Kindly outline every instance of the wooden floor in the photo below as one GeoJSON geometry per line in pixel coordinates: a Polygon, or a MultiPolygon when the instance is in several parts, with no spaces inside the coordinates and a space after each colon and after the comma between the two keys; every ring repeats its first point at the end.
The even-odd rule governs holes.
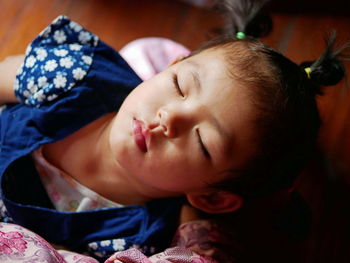
{"type": "MultiPolygon", "coordinates": [[[[207,39],[213,29],[220,27],[222,21],[218,14],[211,11],[190,6],[180,1],[171,0],[0,0],[0,60],[11,54],[23,53],[27,44],[52,20],[60,14],[65,14],[98,35],[103,40],[117,49],[136,38],[154,36],[167,37],[179,42],[192,49],[207,39]]],[[[300,262],[312,263],[333,262],[350,262],[350,195],[349,191],[350,179],[350,93],[345,91],[346,81],[334,87],[327,89],[324,96],[319,98],[319,106],[324,124],[320,136],[320,153],[305,171],[298,181],[298,187],[313,211],[312,232],[300,250],[291,251],[291,258],[298,258],[300,262]]],[[[298,1],[300,5],[295,6],[295,1],[280,1],[273,10],[274,31],[263,40],[297,62],[313,59],[319,55],[323,47],[323,38],[328,29],[337,29],[340,42],[350,40],[350,10],[346,2],[339,0],[340,7],[335,9],[337,1],[332,1],[332,6],[327,10],[328,1],[309,1],[304,10],[302,1],[298,1]],[[294,9],[288,9],[287,2],[293,2],[294,9]]],[[[282,262],[297,262],[292,260],[282,262]]]]}

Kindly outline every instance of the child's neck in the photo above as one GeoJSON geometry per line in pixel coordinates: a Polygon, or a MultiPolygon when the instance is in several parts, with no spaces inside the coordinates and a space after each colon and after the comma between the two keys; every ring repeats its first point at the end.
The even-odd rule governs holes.
{"type": "Polygon", "coordinates": [[[108,155],[108,130],[115,114],[113,113],[104,116],[100,118],[60,141],[50,144],[44,145],[43,150],[44,155],[50,163],[66,172],[80,183],[101,195],[115,202],[126,205],[133,204],[142,204],[152,199],[144,194],[121,175],[123,173],[113,160],[112,156],[108,155]],[[113,183],[108,182],[113,180],[113,183]]]}

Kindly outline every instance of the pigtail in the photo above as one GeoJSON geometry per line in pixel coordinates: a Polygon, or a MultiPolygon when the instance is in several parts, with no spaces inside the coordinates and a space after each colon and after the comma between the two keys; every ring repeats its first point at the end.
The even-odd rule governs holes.
{"type": "MultiPolygon", "coordinates": [[[[345,74],[345,69],[342,60],[349,60],[349,56],[342,53],[349,47],[349,43],[337,48],[334,47],[336,38],[336,33],[334,30],[326,39],[326,45],[325,49],[321,55],[318,59],[312,62],[304,62],[300,65],[306,73],[306,77],[312,81],[317,87],[324,86],[328,86],[337,84],[338,82],[342,80],[345,74]]],[[[321,93],[318,89],[315,93],[321,93]]]]}
{"type": "Polygon", "coordinates": [[[224,33],[235,37],[239,39],[242,39],[248,36],[256,38],[261,37],[267,35],[271,31],[272,27],[272,21],[270,17],[261,13],[263,6],[270,0],[222,0],[217,2],[216,8],[223,13],[226,20],[226,24],[224,29],[224,33]]]}

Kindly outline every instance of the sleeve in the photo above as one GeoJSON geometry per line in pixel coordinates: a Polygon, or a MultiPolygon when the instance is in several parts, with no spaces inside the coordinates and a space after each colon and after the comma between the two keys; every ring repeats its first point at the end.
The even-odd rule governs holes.
{"type": "Polygon", "coordinates": [[[89,32],[75,22],[70,20],[64,16],[59,16],[35,38],[33,42],[27,47],[25,60],[17,72],[16,79],[14,86],[16,96],[21,102],[30,106],[39,107],[47,101],[51,101],[74,87],[78,82],[82,80],[89,70],[93,60],[94,49],[97,45],[99,40],[97,36],[89,32]]]}
{"type": "MultiPolygon", "coordinates": [[[[216,259],[215,259],[218,253],[224,253],[219,248],[218,244],[225,243],[226,241],[216,225],[204,220],[197,220],[199,221],[194,221],[183,224],[179,227],[173,242],[174,247],[166,249],[165,251],[154,255],[150,257],[146,257],[141,251],[135,248],[115,253],[104,263],[140,263],[138,262],[148,263],[217,263],[216,259]]],[[[223,258],[221,254],[219,258],[223,258]]]]}

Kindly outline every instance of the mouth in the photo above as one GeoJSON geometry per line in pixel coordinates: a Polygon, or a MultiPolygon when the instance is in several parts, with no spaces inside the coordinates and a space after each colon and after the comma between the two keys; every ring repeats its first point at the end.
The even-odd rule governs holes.
{"type": "Polygon", "coordinates": [[[141,151],[145,153],[148,151],[146,140],[147,135],[148,131],[143,122],[138,120],[134,119],[133,124],[133,130],[134,140],[136,144],[141,151]]]}

